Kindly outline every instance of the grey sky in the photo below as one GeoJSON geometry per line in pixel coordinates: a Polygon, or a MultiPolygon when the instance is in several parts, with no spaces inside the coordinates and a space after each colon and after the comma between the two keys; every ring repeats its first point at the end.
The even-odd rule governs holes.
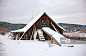
{"type": "Polygon", "coordinates": [[[67,23],[80,24],[78,23],[85,25],[86,25],[86,0],[0,0],[0,21],[5,21],[14,23],[18,22],[19,23],[27,23],[31,20],[32,16],[32,8],[33,10],[33,17],[35,17],[40,14],[44,12],[46,12],[51,18],[55,20],[59,23],[67,23]]]}

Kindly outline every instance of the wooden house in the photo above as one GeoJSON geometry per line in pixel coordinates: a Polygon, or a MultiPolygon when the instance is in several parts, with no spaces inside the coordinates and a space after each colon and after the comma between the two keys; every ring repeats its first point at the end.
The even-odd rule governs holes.
{"type": "Polygon", "coordinates": [[[50,35],[49,35],[42,30],[43,27],[48,27],[54,31],[60,33],[62,35],[64,30],[66,29],[64,29],[60,26],[52,19],[51,19],[45,12],[41,14],[33,19],[22,29],[11,31],[12,32],[14,36],[14,40],[17,40],[15,39],[20,40],[20,39],[23,40],[36,40],[37,39],[41,41],[47,40],[51,40],[51,39],[50,35]]]}

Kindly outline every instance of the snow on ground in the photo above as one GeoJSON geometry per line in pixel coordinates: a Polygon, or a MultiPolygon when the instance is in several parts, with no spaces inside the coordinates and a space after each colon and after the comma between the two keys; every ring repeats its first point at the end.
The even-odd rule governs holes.
{"type": "Polygon", "coordinates": [[[78,37],[86,37],[86,33],[81,33],[75,32],[71,32],[69,33],[64,33],[62,34],[67,35],[71,37],[75,36],[78,37]]]}
{"type": "Polygon", "coordinates": [[[86,44],[74,44],[73,43],[74,47],[67,47],[67,44],[63,45],[62,46],[62,47],[59,46],[55,44],[51,44],[51,47],[49,47],[49,42],[34,41],[32,40],[12,40],[12,38],[10,37],[0,35],[0,56],[86,56],[86,44]]]}

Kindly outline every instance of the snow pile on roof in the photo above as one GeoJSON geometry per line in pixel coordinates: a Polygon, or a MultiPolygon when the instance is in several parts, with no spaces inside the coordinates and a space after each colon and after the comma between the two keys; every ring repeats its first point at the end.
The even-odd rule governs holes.
{"type": "Polygon", "coordinates": [[[33,19],[22,29],[11,31],[12,32],[26,32],[37,20],[45,13],[42,13],[33,19]]]}
{"type": "Polygon", "coordinates": [[[42,30],[48,34],[52,36],[60,43],[60,37],[63,37],[64,39],[64,36],[60,34],[59,33],[54,31],[48,27],[43,27],[42,30]]]}
{"type": "MultiPolygon", "coordinates": [[[[42,13],[33,19],[22,29],[11,31],[12,32],[26,32],[37,20],[45,13],[42,13]]],[[[58,25],[59,27],[65,31],[67,31],[65,29],[58,25]]],[[[56,23],[54,19],[53,21],[56,23]]]]}

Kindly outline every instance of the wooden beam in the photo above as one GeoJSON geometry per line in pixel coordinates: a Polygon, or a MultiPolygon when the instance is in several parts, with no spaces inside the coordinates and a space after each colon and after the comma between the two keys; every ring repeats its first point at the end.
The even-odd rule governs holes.
{"type": "Polygon", "coordinates": [[[53,40],[55,40],[56,43],[60,46],[61,46],[57,40],[52,36],[53,40]]]}

